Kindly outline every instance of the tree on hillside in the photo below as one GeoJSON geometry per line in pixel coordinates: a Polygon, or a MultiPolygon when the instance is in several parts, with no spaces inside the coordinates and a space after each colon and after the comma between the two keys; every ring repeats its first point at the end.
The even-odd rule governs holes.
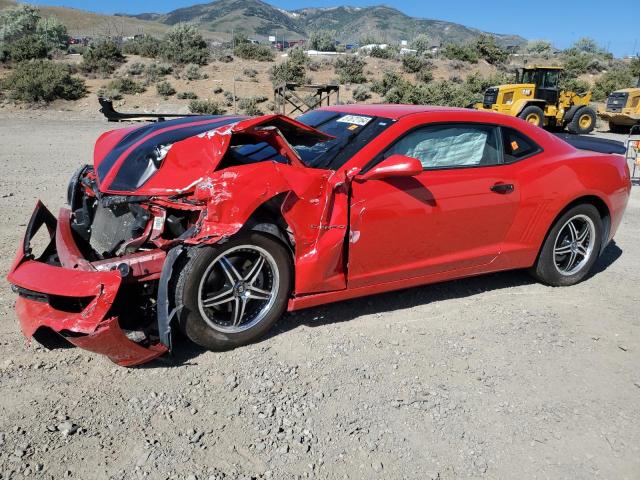
{"type": "Polygon", "coordinates": [[[596,41],[588,37],[584,37],[575,42],[573,46],[576,50],[581,51],[587,53],[598,54],[604,51],[600,48],[596,41]]]}
{"type": "Polygon", "coordinates": [[[199,32],[196,26],[188,24],[177,24],[168,32],[164,39],[161,56],[166,60],[172,63],[182,65],[191,63],[201,65],[207,64],[209,59],[209,50],[207,44],[199,32]]]}
{"type": "Polygon", "coordinates": [[[505,62],[509,56],[508,52],[497,45],[495,37],[483,34],[478,37],[475,43],[475,47],[480,57],[485,59],[489,63],[493,65],[505,62]]]}
{"type": "Polygon", "coordinates": [[[526,49],[531,54],[543,56],[551,54],[553,48],[551,43],[547,41],[541,40],[533,40],[528,43],[526,49]]]}
{"type": "Polygon", "coordinates": [[[4,9],[0,13],[0,40],[6,43],[10,43],[22,37],[35,33],[37,25],[41,18],[38,9],[30,5],[26,4],[4,9]]]}
{"type": "Polygon", "coordinates": [[[326,31],[317,31],[311,33],[308,43],[309,49],[313,50],[324,51],[336,51],[335,36],[334,32],[326,31]]]}
{"type": "Polygon", "coordinates": [[[19,61],[25,59],[46,57],[52,50],[65,48],[68,36],[66,27],[54,18],[42,18],[37,8],[30,5],[20,5],[0,11],[0,51],[4,59],[10,59],[13,55],[13,60],[19,61]]]}

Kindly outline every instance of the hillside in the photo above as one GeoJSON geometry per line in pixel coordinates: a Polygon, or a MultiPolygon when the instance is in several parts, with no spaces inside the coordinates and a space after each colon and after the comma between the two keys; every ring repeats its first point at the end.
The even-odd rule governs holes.
{"type": "MultiPolygon", "coordinates": [[[[127,36],[142,33],[146,33],[156,36],[162,36],[169,30],[170,26],[162,23],[135,18],[100,14],[73,8],[38,5],[39,10],[44,17],[54,16],[68,28],[70,35],[87,36],[118,35],[127,36]]],[[[0,9],[17,5],[15,0],[0,0],[0,9]]]]}
{"type": "Polygon", "coordinates": [[[198,24],[204,30],[227,33],[233,31],[253,36],[267,37],[274,34],[299,37],[307,35],[298,20],[297,15],[281,10],[259,0],[220,0],[212,3],[195,5],[175,10],[163,15],[151,13],[145,13],[132,16],[138,19],[151,19],[167,25],[172,25],[182,22],[189,22],[198,24]]]}
{"type": "MultiPolygon", "coordinates": [[[[410,39],[419,34],[426,34],[437,42],[447,42],[462,43],[473,39],[482,33],[487,33],[455,23],[437,20],[416,18],[410,17],[396,9],[386,6],[360,7],[312,8],[301,9],[294,12],[306,31],[329,29],[337,31],[339,38],[347,41],[351,40],[355,41],[359,38],[353,38],[355,31],[359,36],[364,32],[371,36],[390,42],[395,42],[405,39],[410,39]]],[[[502,45],[519,45],[525,42],[523,38],[516,35],[500,35],[493,34],[502,45]]]]}
{"type": "MultiPolygon", "coordinates": [[[[363,35],[373,36],[385,41],[398,41],[412,38],[419,34],[427,34],[436,42],[466,42],[485,32],[447,21],[413,18],[393,8],[385,6],[361,7],[307,8],[291,11],[282,10],[260,0],[219,0],[209,3],[196,5],[175,10],[166,14],[146,13],[130,16],[139,20],[152,20],[169,26],[179,22],[192,22],[198,24],[202,29],[214,32],[228,33],[232,30],[251,36],[262,38],[276,34],[294,38],[307,37],[313,30],[336,30],[338,40],[346,42],[358,42],[363,35]]],[[[525,39],[516,35],[491,34],[503,45],[519,45],[525,43],[525,39]]]]}

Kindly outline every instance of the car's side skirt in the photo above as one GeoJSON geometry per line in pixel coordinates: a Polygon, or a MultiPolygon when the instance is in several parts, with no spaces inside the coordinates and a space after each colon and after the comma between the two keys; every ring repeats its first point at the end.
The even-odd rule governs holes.
{"type": "Polygon", "coordinates": [[[336,291],[294,297],[289,300],[288,311],[293,311],[339,301],[413,287],[469,277],[483,274],[531,267],[531,254],[521,256],[520,263],[515,263],[512,257],[509,262],[503,257],[499,257],[493,262],[488,264],[423,276],[414,277],[395,281],[336,291]]]}

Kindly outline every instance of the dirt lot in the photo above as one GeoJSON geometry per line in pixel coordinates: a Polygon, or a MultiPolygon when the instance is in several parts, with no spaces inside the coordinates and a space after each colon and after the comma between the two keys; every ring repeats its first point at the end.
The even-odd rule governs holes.
{"type": "MultiPolygon", "coordinates": [[[[5,280],[0,291],[0,479],[33,478],[121,479],[352,478],[452,479],[457,478],[640,478],[640,190],[636,186],[617,238],[599,262],[596,274],[576,287],[557,289],[537,285],[525,273],[513,272],[419,288],[320,307],[285,317],[272,336],[260,343],[228,353],[207,353],[181,341],[173,358],[138,369],[118,368],[105,359],[77,349],[49,352],[24,344],[12,306],[14,296],[5,280]]],[[[63,203],[67,180],[78,164],[90,161],[93,141],[110,126],[96,117],[78,113],[47,111],[14,115],[0,112],[0,269],[4,277],[37,197],[54,209],[63,203]]]]}

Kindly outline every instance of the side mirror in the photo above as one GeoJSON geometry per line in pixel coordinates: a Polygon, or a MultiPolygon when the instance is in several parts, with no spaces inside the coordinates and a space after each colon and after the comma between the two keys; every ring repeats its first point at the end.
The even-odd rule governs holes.
{"type": "Polygon", "coordinates": [[[370,180],[378,180],[393,177],[413,177],[423,172],[423,168],[421,163],[418,159],[398,154],[394,154],[380,162],[380,163],[364,174],[356,176],[356,181],[364,182],[370,180]]]}

